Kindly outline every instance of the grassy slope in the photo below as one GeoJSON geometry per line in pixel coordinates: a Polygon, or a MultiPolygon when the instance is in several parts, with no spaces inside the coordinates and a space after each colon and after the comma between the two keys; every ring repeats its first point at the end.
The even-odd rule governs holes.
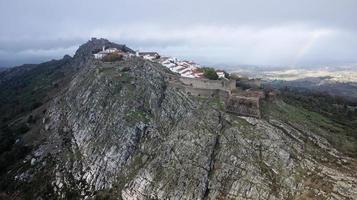
{"type": "Polygon", "coordinates": [[[64,78],[66,73],[66,66],[69,62],[66,60],[61,60],[57,61],[52,61],[41,64],[31,68],[32,69],[26,69],[26,67],[19,67],[12,69],[8,72],[2,72],[0,86],[0,112],[4,114],[1,117],[1,121],[5,122],[13,118],[17,115],[30,111],[44,103],[45,99],[47,96],[48,92],[56,87],[61,87],[60,85],[56,85],[57,81],[64,78]]]}
{"type": "Polygon", "coordinates": [[[42,117],[46,109],[46,103],[64,87],[63,85],[72,72],[69,59],[64,59],[60,60],[55,60],[37,65],[25,65],[7,70],[0,73],[0,161],[0,176],[5,172],[10,165],[14,164],[21,158],[27,154],[30,150],[31,146],[26,138],[35,140],[38,135],[38,128],[42,117]]]}
{"type": "Polygon", "coordinates": [[[339,122],[335,120],[333,116],[328,117],[323,115],[316,112],[311,111],[298,104],[293,105],[284,103],[286,102],[278,101],[274,103],[264,103],[262,107],[266,117],[270,117],[278,119],[287,123],[294,124],[298,124],[303,126],[308,130],[325,138],[337,149],[346,154],[357,158],[357,139],[355,136],[355,132],[357,129],[357,125],[356,121],[352,121],[348,124],[339,122]]]}

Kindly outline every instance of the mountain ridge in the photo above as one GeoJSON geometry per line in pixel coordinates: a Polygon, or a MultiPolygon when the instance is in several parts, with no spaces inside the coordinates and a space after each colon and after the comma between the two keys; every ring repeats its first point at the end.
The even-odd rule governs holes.
{"type": "MultiPolygon", "coordinates": [[[[340,131],[345,127],[318,113],[288,104],[279,99],[272,101],[267,100],[262,102],[262,118],[245,117],[234,114],[227,113],[221,100],[217,98],[196,97],[169,85],[170,77],[176,75],[160,64],[135,57],[115,62],[101,62],[92,58],[92,51],[110,41],[99,39],[82,45],[73,58],[67,58],[68,75],[64,76],[63,83],[43,105],[28,111],[26,116],[32,115],[38,118],[35,123],[25,118],[30,130],[17,137],[31,148],[2,174],[1,188],[4,198],[13,199],[32,199],[36,198],[49,199],[350,199],[357,198],[357,179],[354,173],[357,163],[355,159],[347,156],[335,148],[326,138],[340,131]],[[36,141],[30,141],[36,135],[36,141]]],[[[16,124],[19,118],[10,120],[16,124]]],[[[54,69],[63,69],[61,64],[54,69]]]]}

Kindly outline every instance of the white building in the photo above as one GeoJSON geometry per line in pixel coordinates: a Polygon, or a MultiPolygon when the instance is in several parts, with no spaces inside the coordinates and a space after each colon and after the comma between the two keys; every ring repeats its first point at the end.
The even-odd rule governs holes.
{"type": "Polygon", "coordinates": [[[203,76],[203,73],[198,70],[200,67],[201,66],[191,61],[179,61],[178,59],[169,57],[163,57],[159,59],[158,62],[163,65],[169,69],[173,72],[178,73],[182,76],[185,77],[195,78],[199,78],[203,76]]]}
{"type": "Polygon", "coordinates": [[[145,59],[150,60],[154,60],[160,58],[160,54],[159,54],[156,52],[137,52],[137,55],[144,58],[145,59]]]}
{"type": "Polygon", "coordinates": [[[105,49],[105,46],[103,46],[102,49],[102,51],[97,52],[99,53],[94,54],[95,59],[101,59],[107,55],[111,53],[124,53],[116,48],[111,48],[105,49]]]}
{"type": "Polygon", "coordinates": [[[225,73],[222,71],[216,71],[216,73],[218,76],[218,78],[225,78],[225,73]]]}

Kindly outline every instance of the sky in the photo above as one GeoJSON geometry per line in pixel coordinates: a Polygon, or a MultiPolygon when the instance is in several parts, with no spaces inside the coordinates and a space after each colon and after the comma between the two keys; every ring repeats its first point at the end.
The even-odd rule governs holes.
{"type": "Polygon", "coordinates": [[[60,58],[66,54],[73,55],[77,48],[92,37],[105,38],[118,43],[125,44],[135,50],[145,50],[156,51],[163,55],[192,60],[202,64],[209,65],[235,66],[242,65],[277,66],[311,66],[353,64],[357,63],[357,0],[213,0],[60,0],[0,0],[0,66],[11,66],[26,63],[37,63],[48,60],[60,58]]]}

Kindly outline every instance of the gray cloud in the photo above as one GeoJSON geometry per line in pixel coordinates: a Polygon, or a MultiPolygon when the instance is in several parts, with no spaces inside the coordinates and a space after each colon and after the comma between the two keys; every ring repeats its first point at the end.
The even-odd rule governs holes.
{"type": "Polygon", "coordinates": [[[357,0],[289,0],[252,0],[248,1],[226,0],[215,1],[211,0],[182,0],[178,1],[158,0],[108,0],[104,1],[84,0],[33,0],[27,1],[14,0],[0,2],[0,66],[32,62],[61,57],[65,54],[73,54],[76,48],[91,37],[104,37],[120,43],[125,43],[135,49],[150,50],[156,50],[163,54],[185,58],[208,64],[222,63],[227,65],[246,64],[269,65],[317,65],[324,64],[357,63],[357,6],[357,0]]]}

